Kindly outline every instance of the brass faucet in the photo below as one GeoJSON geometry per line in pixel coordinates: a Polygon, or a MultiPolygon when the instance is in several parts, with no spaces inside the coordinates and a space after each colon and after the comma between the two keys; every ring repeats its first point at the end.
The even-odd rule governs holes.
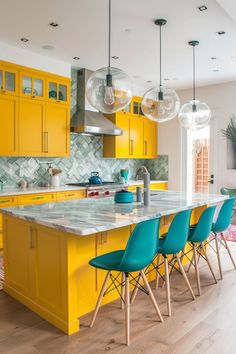
{"type": "Polygon", "coordinates": [[[147,174],[149,173],[146,167],[147,166],[140,166],[137,171],[135,176],[135,180],[138,180],[139,174],[141,171],[145,171],[143,172],[147,174]]]}

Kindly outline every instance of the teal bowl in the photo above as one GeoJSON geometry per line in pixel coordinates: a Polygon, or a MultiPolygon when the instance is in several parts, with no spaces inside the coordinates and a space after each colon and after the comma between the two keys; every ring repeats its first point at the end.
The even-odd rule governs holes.
{"type": "Polygon", "coordinates": [[[131,192],[116,192],[115,194],[114,201],[117,203],[132,203],[133,201],[133,193],[131,192]]]}

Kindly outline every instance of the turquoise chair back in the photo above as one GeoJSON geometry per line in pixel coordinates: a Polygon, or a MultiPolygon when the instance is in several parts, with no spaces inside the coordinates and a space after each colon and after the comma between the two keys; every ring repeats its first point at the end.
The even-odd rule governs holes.
{"type": "Polygon", "coordinates": [[[201,215],[197,224],[193,231],[190,228],[190,235],[189,233],[188,241],[195,242],[202,242],[206,240],[209,236],[211,232],[212,228],[212,224],[216,206],[212,206],[207,208],[206,208],[201,215]]]}
{"type": "Polygon", "coordinates": [[[231,197],[236,197],[236,189],[233,189],[222,187],[220,191],[221,193],[221,194],[225,195],[229,195],[231,197]]]}
{"type": "Polygon", "coordinates": [[[225,201],[220,210],[219,214],[215,223],[213,224],[212,231],[217,233],[219,232],[223,232],[229,227],[232,215],[234,205],[235,201],[235,198],[230,198],[226,200],[225,201]]]}
{"type": "Polygon", "coordinates": [[[192,210],[190,209],[191,210],[187,210],[179,212],[174,218],[170,226],[166,237],[163,242],[162,246],[158,253],[167,254],[173,254],[177,253],[183,249],[187,241],[189,230],[190,219],[192,210]]]}
{"type": "Polygon", "coordinates": [[[159,232],[160,218],[156,218],[142,222],[137,224],[131,235],[129,239],[122,259],[118,267],[119,271],[126,272],[130,272],[143,269],[149,265],[152,261],[156,253],[158,247],[159,237],[159,232]]]}

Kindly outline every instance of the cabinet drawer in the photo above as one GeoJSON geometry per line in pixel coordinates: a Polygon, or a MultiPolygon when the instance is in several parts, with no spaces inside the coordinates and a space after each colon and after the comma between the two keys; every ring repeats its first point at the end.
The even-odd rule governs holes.
{"type": "Polygon", "coordinates": [[[128,187],[128,191],[135,193],[136,191],[136,187],[140,187],[143,188],[143,185],[132,185],[128,187]]]}
{"type": "Polygon", "coordinates": [[[10,196],[6,197],[0,197],[0,207],[4,208],[5,207],[13,206],[15,205],[17,200],[16,197],[17,196],[10,196]]]}
{"type": "Polygon", "coordinates": [[[34,194],[24,195],[18,196],[18,204],[21,205],[28,205],[44,203],[55,201],[56,201],[55,194],[56,193],[42,193],[38,194],[34,194]]]}
{"type": "Polygon", "coordinates": [[[78,199],[85,198],[86,191],[84,190],[77,190],[79,191],[74,191],[58,192],[57,195],[57,201],[68,200],[74,199],[78,199]]]}
{"type": "Polygon", "coordinates": [[[153,190],[167,190],[168,188],[168,184],[166,183],[153,183],[155,184],[150,184],[150,189],[153,190]]]}

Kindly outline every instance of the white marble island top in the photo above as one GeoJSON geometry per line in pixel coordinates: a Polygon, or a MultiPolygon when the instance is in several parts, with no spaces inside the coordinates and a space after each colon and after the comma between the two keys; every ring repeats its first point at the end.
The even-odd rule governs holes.
{"type": "Polygon", "coordinates": [[[142,221],[161,216],[170,215],[185,209],[194,208],[205,205],[219,203],[228,198],[227,196],[195,193],[191,194],[187,194],[183,192],[167,191],[151,191],[151,204],[147,207],[140,203],[124,204],[116,204],[111,197],[97,199],[91,198],[62,202],[41,204],[30,206],[22,206],[0,209],[0,212],[22,219],[78,235],[83,236],[95,233],[109,230],[129,225],[138,223],[142,221]]]}

